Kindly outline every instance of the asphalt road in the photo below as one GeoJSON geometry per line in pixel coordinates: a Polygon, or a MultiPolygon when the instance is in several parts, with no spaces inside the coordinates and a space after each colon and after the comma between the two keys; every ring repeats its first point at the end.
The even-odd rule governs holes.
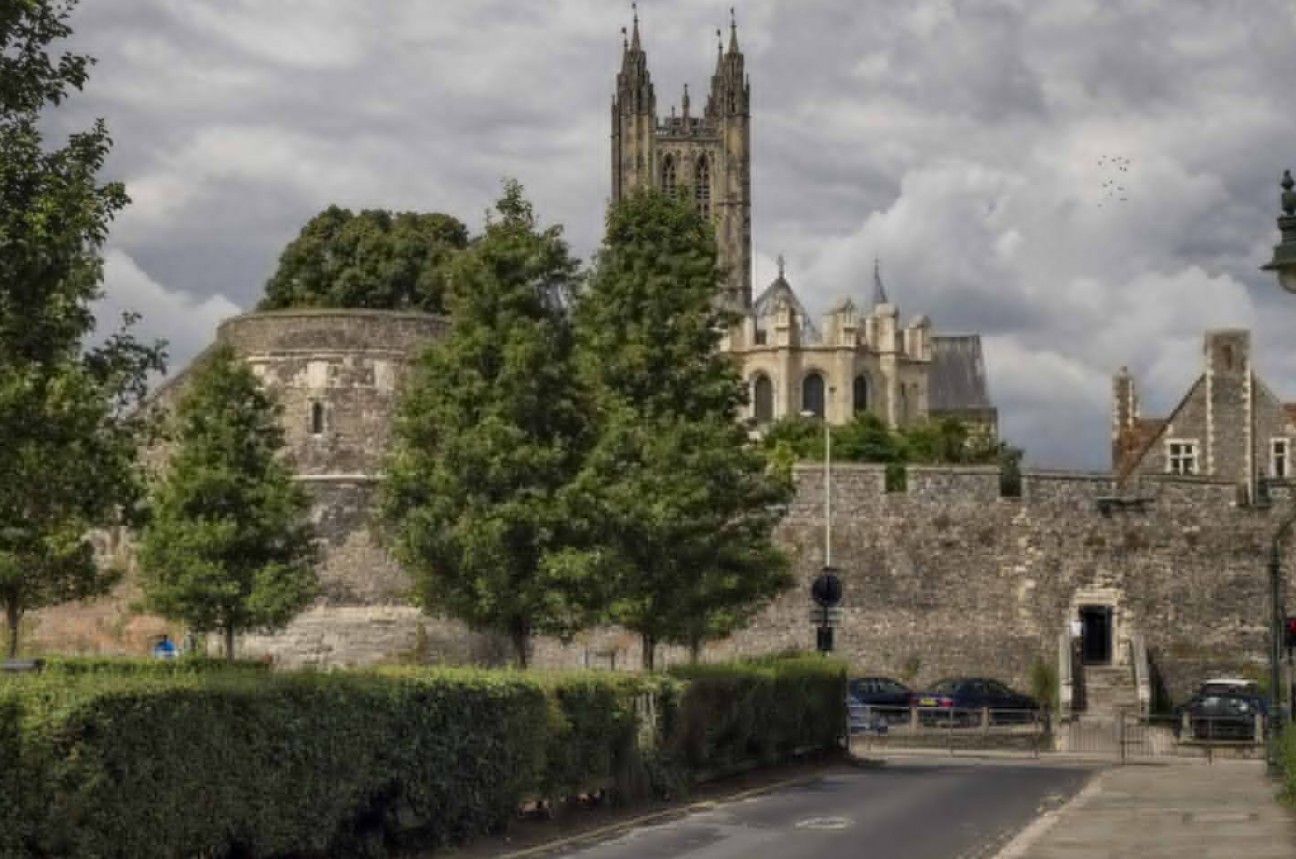
{"type": "Polygon", "coordinates": [[[1085,785],[1093,770],[1031,764],[963,764],[892,760],[879,767],[835,769],[812,782],[699,811],[669,822],[632,829],[603,842],[543,853],[546,859],[796,859],[864,859],[869,856],[899,859],[979,859],[993,856],[1006,841],[1045,810],[1059,805],[1085,785]]]}

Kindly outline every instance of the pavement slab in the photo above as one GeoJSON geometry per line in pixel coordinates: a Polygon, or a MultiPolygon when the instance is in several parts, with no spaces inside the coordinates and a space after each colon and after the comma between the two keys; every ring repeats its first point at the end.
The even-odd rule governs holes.
{"type": "Polygon", "coordinates": [[[1221,761],[1191,766],[1118,766],[1102,772],[1066,806],[1047,814],[1007,845],[995,859],[1100,859],[1138,857],[1145,859],[1275,859],[1296,857],[1296,816],[1277,801],[1278,784],[1267,777],[1263,761],[1221,761]]]}

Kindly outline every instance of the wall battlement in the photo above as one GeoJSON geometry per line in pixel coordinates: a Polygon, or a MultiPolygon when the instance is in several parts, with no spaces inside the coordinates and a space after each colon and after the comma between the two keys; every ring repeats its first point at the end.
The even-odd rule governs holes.
{"type": "MultiPolygon", "coordinates": [[[[1223,510],[1260,508],[1247,503],[1244,492],[1234,483],[1226,479],[1173,475],[1151,475],[1120,483],[1112,473],[1097,472],[1036,470],[1022,472],[1020,497],[1003,497],[1000,484],[1000,472],[998,466],[908,466],[905,488],[891,492],[886,486],[886,465],[869,463],[833,463],[831,471],[833,510],[875,509],[882,504],[903,504],[917,500],[952,507],[1001,503],[1022,507],[1041,506],[1082,506],[1097,514],[1103,506],[1109,511],[1151,505],[1189,505],[1223,510]]],[[[798,492],[788,515],[818,515],[813,512],[822,506],[824,471],[822,463],[797,463],[793,471],[798,492]]],[[[1271,494],[1278,497],[1287,495],[1286,487],[1275,487],[1271,494]]]]}

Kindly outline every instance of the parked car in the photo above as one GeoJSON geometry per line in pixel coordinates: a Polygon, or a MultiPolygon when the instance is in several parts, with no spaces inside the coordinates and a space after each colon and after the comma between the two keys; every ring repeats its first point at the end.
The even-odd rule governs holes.
{"type": "Polygon", "coordinates": [[[1257,715],[1262,725],[1267,717],[1267,703],[1255,682],[1239,678],[1215,678],[1203,682],[1198,691],[1187,703],[1178,708],[1180,716],[1176,721],[1176,733],[1181,731],[1186,713],[1191,738],[1199,740],[1256,740],[1257,715]]]}
{"type": "Polygon", "coordinates": [[[851,679],[848,683],[848,703],[852,733],[863,731],[886,732],[888,724],[907,720],[912,691],[897,680],[885,677],[862,677],[851,679]]]}
{"type": "Polygon", "coordinates": [[[1015,691],[999,681],[991,678],[957,677],[939,680],[927,690],[913,693],[911,699],[913,706],[919,707],[921,721],[939,724],[949,722],[960,725],[980,723],[982,708],[989,708],[991,723],[1030,722],[1037,718],[1040,704],[1031,697],[1015,691]]]}

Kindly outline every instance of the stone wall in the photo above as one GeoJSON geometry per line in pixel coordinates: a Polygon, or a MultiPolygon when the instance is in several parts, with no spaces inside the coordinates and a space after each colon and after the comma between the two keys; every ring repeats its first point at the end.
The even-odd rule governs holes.
{"type": "MultiPolygon", "coordinates": [[[[976,469],[912,469],[907,493],[882,492],[882,466],[833,466],[833,562],[845,581],[844,620],[836,635],[836,649],[862,673],[900,674],[916,664],[919,685],[949,674],[986,674],[1026,687],[1030,665],[1037,659],[1055,660],[1058,638],[1085,595],[1110,594],[1118,637],[1141,633],[1172,697],[1182,697],[1205,673],[1238,671],[1266,657],[1268,604],[1266,565],[1269,541],[1288,502],[1278,498],[1272,508],[1242,506],[1234,484],[1197,478],[1145,478],[1126,493],[1144,501],[1124,506],[1108,502],[1114,491],[1109,475],[1025,474],[1022,499],[998,498],[994,473],[976,469]]],[[[822,468],[798,468],[799,493],[780,529],[780,539],[793,556],[800,584],[727,645],[733,653],[750,653],[814,644],[808,617],[808,586],[824,561],[822,468]]]]}

